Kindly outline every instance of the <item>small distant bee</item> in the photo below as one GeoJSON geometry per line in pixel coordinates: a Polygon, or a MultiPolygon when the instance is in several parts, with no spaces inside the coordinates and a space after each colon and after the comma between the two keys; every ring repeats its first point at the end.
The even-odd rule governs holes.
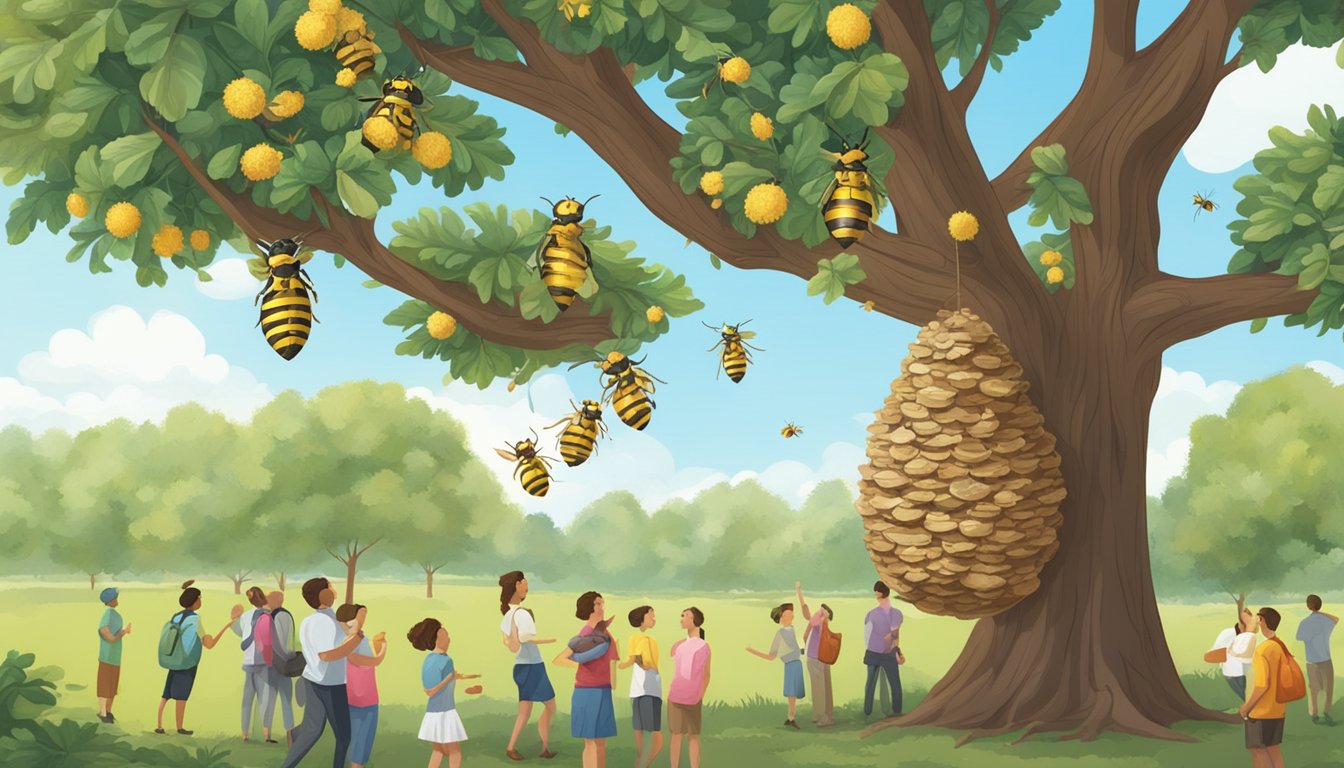
{"type": "Polygon", "coordinates": [[[584,399],[581,408],[570,403],[575,412],[546,428],[550,429],[567,422],[566,427],[561,431],[557,442],[562,458],[569,467],[580,466],[595,452],[597,437],[606,435],[607,429],[602,419],[602,409],[599,402],[584,399]]]}
{"type": "Polygon", "coordinates": [[[822,152],[836,161],[833,167],[834,177],[820,199],[820,205],[827,228],[833,238],[843,247],[848,247],[868,233],[872,219],[879,214],[886,194],[877,180],[869,173],[865,163],[867,157],[868,133],[866,129],[860,143],[853,147],[832,128],[832,132],[841,140],[842,149],[841,153],[822,152]]]}
{"type": "Polygon", "coordinates": [[[1193,196],[1193,204],[1196,208],[1194,215],[1196,219],[1201,212],[1211,212],[1217,208],[1217,204],[1207,197],[1210,193],[1201,194],[1195,193],[1193,196]]]}
{"type": "MultiPolygon", "coordinates": [[[[375,102],[365,116],[366,120],[376,116],[385,118],[391,121],[397,129],[403,140],[403,149],[410,149],[412,137],[420,130],[415,111],[418,107],[427,112],[428,107],[421,107],[424,103],[424,93],[414,82],[411,76],[399,75],[388,80],[382,85],[382,97],[369,97],[359,98],[360,102],[375,102]]],[[[365,137],[362,143],[375,153],[380,150],[365,137]]],[[[423,66],[416,75],[423,71],[423,66]]]]}
{"type": "Polygon", "coordinates": [[[862,305],[862,309],[866,312],[872,312],[875,306],[874,301],[868,300],[862,305]]]}
{"type": "Polygon", "coordinates": [[[510,449],[496,449],[497,454],[508,461],[516,462],[513,477],[519,479],[521,485],[528,494],[538,497],[544,497],[549,490],[550,482],[549,461],[554,461],[537,453],[537,434],[533,431],[533,439],[520,441],[512,445],[510,449]]]}
{"type": "MultiPolygon", "coordinates": [[[[735,384],[744,378],[748,366],[752,361],[748,348],[758,351],[765,351],[745,342],[757,335],[752,331],[740,331],[739,329],[752,321],[748,320],[736,325],[725,324],[719,329],[702,322],[706,327],[721,334],[721,340],[707,351],[713,351],[722,345],[721,368],[735,384]]],[[[716,370],[716,380],[718,377],[718,370],[716,370]]]]}
{"type": "Polygon", "coordinates": [[[357,81],[364,79],[373,73],[375,58],[382,50],[374,41],[375,33],[370,31],[349,30],[336,44],[335,55],[341,66],[349,68],[354,72],[357,81]]]}
{"type": "Polygon", "coordinates": [[[781,435],[785,438],[791,438],[803,435],[803,428],[796,426],[794,423],[790,422],[781,430],[781,435]]]}
{"type": "Polygon", "coordinates": [[[559,310],[565,311],[578,295],[589,296],[596,290],[596,283],[591,274],[591,251],[581,239],[584,231],[580,223],[583,219],[586,205],[600,195],[594,195],[582,203],[573,198],[566,197],[555,203],[546,198],[541,198],[552,206],[553,219],[534,255],[534,263],[540,270],[542,280],[559,310]]]}
{"type": "MultiPolygon", "coordinates": [[[[596,367],[602,371],[603,404],[613,404],[618,416],[623,423],[637,430],[643,430],[651,420],[652,410],[657,406],[649,396],[655,391],[654,381],[665,383],[638,367],[644,360],[633,361],[620,352],[610,352],[605,359],[597,362],[596,367]]],[[[572,369],[584,363],[574,363],[572,369]]]]}
{"type": "Polygon", "coordinates": [[[263,275],[265,282],[262,290],[257,294],[254,304],[261,303],[258,323],[271,347],[284,359],[291,360],[301,351],[310,335],[311,323],[317,321],[312,311],[312,304],[319,298],[303,266],[312,258],[312,250],[303,248],[301,238],[276,240],[272,242],[256,239],[253,251],[259,256],[249,261],[249,268],[253,273],[263,275]]]}

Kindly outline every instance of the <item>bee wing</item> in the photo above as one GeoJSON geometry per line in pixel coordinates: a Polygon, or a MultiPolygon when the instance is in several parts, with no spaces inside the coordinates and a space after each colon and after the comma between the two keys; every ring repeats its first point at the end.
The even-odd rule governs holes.
{"type": "Polygon", "coordinates": [[[598,291],[599,287],[591,267],[586,272],[584,281],[580,287],[578,293],[580,297],[586,300],[591,298],[598,291]]]}
{"type": "Polygon", "coordinates": [[[819,199],[818,207],[823,208],[830,199],[838,187],[838,179],[833,177],[832,179],[819,199]]]}
{"type": "Polygon", "coordinates": [[[509,461],[517,461],[518,457],[514,452],[496,448],[496,453],[501,457],[509,461]]]}
{"type": "Polygon", "coordinates": [[[756,332],[752,331],[747,331],[743,332],[740,332],[739,335],[741,339],[751,339],[756,337],[756,332]]]}
{"type": "Polygon", "coordinates": [[[875,175],[869,173],[869,180],[874,192],[874,213],[873,218],[877,218],[883,207],[888,196],[884,187],[875,175]]]}
{"type": "Polygon", "coordinates": [[[269,276],[269,268],[264,258],[247,259],[247,267],[250,273],[259,280],[266,280],[269,276]]]}
{"type": "Polygon", "coordinates": [[[548,425],[543,429],[552,429],[562,424],[569,423],[573,423],[574,417],[572,416],[567,416],[552,424],[548,425]]]}

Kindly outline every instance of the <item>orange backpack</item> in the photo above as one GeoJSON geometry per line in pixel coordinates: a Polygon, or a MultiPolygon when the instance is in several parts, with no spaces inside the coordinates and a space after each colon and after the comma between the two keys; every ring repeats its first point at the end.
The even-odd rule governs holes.
{"type": "Polygon", "coordinates": [[[838,659],[841,646],[842,634],[830,631],[828,623],[824,623],[819,627],[820,635],[817,652],[818,661],[827,665],[834,665],[838,659]]]}
{"type": "Polygon", "coordinates": [[[1306,696],[1306,683],[1302,669],[1288,650],[1284,643],[1276,637],[1272,639],[1280,646],[1283,654],[1276,676],[1276,700],[1280,703],[1286,703],[1302,699],[1306,696]]]}

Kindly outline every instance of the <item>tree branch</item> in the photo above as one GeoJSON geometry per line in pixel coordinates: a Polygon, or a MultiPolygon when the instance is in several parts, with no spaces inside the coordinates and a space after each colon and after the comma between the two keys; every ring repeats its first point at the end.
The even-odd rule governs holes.
{"type": "Polygon", "coordinates": [[[1221,275],[1203,278],[1185,278],[1162,273],[1160,277],[1137,289],[1126,304],[1124,312],[1128,336],[1142,351],[1159,352],[1182,341],[1192,339],[1231,324],[1252,319],[1305,312],[1318,292],[1301,290],[1294,276],[1269,273],[1221,275]]]}
{"type": "Polygon", "coordinates": [[[985,0],[990,18],[984,44],[967,75],[951,91],[952,97],[963,113],[968,109],[983,80],[992,51],[1000,16],[995,0],[985,0]]]}
{"type": "Polygon", "coordinates": [[[452,314],[464,328],[483,338],[504,345],[537,350],[557,349],[574,344],[593,345],[613,337],[606,315],[587,315],[572,309],[549,324],[520,317],[517,309],[497,303],[482,303],[473,288],[467,284],[442,281],[395,255],[378,240],[372,220],[354,216],[329,202],[316,188],[311,190],[314,203],[325,211],[331,227],[322,227],[318,221],[300,219],[254,203],[249,195],[236,193],[211,178],[172,135],[147,114],[144,122],[161,138],[200,187],[227,213],[249,238],[271,240],[320,227],[306,239],[307,243],[323,250],[341,254],[367,275],[383,284],[452,314]]]}
{"type": "MultiPolygon", "coordinates": [[[[372,547],[381,541],[381,537],[377,537],[363,547],[358,549],[354,556],[357,557],[362,555],[372,547]]],[[[358,542],[356,540],[356,546],[358,546],[358,542]]]]}
{"type": "Polygon", "coordinates": [[[338,560],[341,564],[348,566],[348,560],[342,557],[328,547],[326,550],[333,558],[338,560]]]}

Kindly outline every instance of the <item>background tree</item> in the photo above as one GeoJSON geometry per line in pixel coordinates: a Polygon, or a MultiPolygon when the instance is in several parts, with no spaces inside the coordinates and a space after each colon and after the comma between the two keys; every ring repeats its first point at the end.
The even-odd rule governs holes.
{"type": "Polygon", "coordinates": [[[97,575],[122,571],[135,562],[134,543],[130,530],[138,515],[139,468],[137,451],[151,445],[156,429],[151,426],[134,427],[124,420],[116,420],[97,429],[82,432],[73,439],[57,483],[59,501],[45,511],[46,527],[44,533],[49,540],[53,562],[88,576],[91,590],[95,587],[97,575]]]}

